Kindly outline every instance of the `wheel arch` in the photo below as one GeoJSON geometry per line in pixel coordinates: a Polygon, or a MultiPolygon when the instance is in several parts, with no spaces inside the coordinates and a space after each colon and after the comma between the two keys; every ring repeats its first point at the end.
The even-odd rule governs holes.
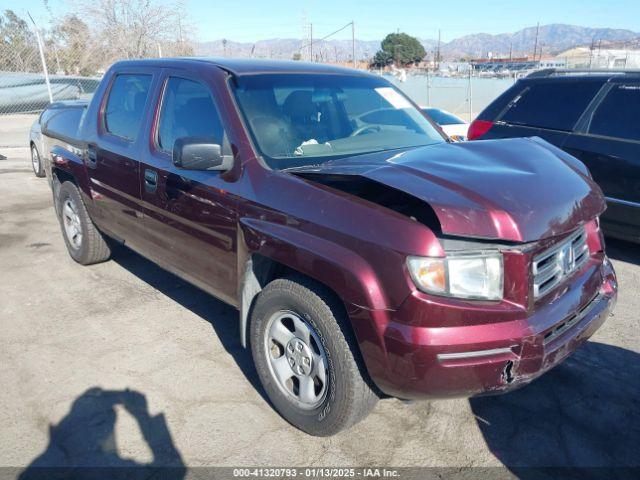
{"type": "Polygon", "coordinates": [[[300,275],[324,287],[337,299],[348,313],[351,306],[367,310],[386,309],[386,299],[372,269],[362,257],[340,245],[287,226],[254,219],[240,221],[238,248],[238,292],[240,316],[240,339],[243,346],[247,346],[248,324],[252,308],[257,296],[268,283],[274,279],[294,275],[300,275]]]}
{"type": "Polygon", "coordinates": [[[51,155],[50,164],[52,179],[56,178],[61,183],[65,181],[70,181],[78,187],[83,195],[83,200],[90,203],[92,199],[88,173],[82,158],[78,155],[58,145],[51,149],[51,155]]]}

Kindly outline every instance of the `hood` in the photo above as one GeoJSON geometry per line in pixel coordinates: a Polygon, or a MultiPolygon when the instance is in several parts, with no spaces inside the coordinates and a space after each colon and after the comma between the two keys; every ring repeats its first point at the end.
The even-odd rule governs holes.
{"type": "Polygon", "coordinates": [[[443,233],[452,235],[522,242],[534,241],[566,233],[604,212],[605,202],[602,193],[579,162],[541,139],[518,138],[449,144],[445,143],[409,150],[394,155],[388,152],[364,155],[330,161],[320,165],[290,168],[286,171],[303,176],[307,173],[316,179],[320,175],[359,176],[409,194],[429,204],[437,216],[443,233]]]}

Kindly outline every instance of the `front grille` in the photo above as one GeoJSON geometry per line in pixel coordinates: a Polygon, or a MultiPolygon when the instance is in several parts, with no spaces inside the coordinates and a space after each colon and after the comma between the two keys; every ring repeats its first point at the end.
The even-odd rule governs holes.
{"type": "Polygon", "coordinates": [[[554,340],[564,333],[584,318],[591,308],[602,298],[602,294],[598,293],[595,297],[578,311],[566,320],[558,324],[551,330],[544,335],[543,342],[545,345],[554,340]]]}
{"type": "Polygon", "coordinates": [[[559,243],[534,257],[532,265],[533,285],[533,290],[534,298],[539,298],[543,296],[586,263],[589,257],[589,253],[585,228],[581,228],[559,243]]]}

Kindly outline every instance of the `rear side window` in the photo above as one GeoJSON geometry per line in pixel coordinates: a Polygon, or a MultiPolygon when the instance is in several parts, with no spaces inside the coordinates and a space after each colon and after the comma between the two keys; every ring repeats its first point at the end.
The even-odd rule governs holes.
{"type": "Polygon", "coordinates": [[[134,141],[137,137],[142,119],[144,114],[144,109],[150,86],[152,77],[151,75],[138,74],[124,74],[116,76],[112,85],[107,102],[104,119],[106,130],[110,133],[134,141]]]}
{"type": "Polygon", "coordinates": [[[592,116],[589,126],[588,132],[592,134],[638,141],[640,141],[640,84],[624,84],[622,85],[614,85],[603,100],[596,109],[592,116]]]}
{"type": "Polygon", "coordinates": [[[203,84],[186,79],[175,77],[170,77],[167,82],[161,109],[157,136],[158,146],[165,151],[171,151],[176,140],[182,137],[210,137],[213,143],[223,146],[224,131],[220,117],[208,88],[203,84]]]}
{"type": "Polygon", "coordinates": [[[63,110],[56,113],[49,118],[45,125],[45,131],[56,136],[74,139],[77,137],[77,133],[81,118],[85,109],[79,108],[74,108],[69,110],[63,110]]]}
{"type": "Polygon", "coordinates": [[[512,124],[567,131],[572,130],[577,121],[590,102],[602,86],[602,82],[558,82],[556,83],[541,83],[531,84],[514,99],[509,109],[500,120],[512,124]]]}

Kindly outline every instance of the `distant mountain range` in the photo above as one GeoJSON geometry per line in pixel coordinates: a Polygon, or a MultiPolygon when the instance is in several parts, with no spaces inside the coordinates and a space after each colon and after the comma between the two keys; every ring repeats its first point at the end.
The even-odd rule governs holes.
{"type": "MultiPolygon", "coordinates": [[[[494,35],[482,34],[469,35],[453,40],[442,47],[443,56],[450,57],[484,57],[490,52],[494,55],[507,55],[513,47],[513,55],[533,55],[536,33],[536,27],[528,27],[517,32],[494,35]]],[[[597,46],[598,41],[627,41],[640,37],[640,33],[628,30],[605,28],[591,28],[562,24],[540,25],[538,36],[538,53],[549,54],[556,54],[573,47],[593,44],[597,46]]]]}
{"type": "MultiPolygon", "coordinates": [[[[573,47],[595,45],[602,41],[602,46],[614,44],[620,49],[628,41],[628,48],[638,48],[640,33],[628,30],[607,28],[593,28],[562,24],[540,25],[538,36],[538,52],[545,55],[556,54],[573,47]]],[[[536,26],[526,28],[514,33],[506,33],[494,35],[483,33],[467,35],[441,44],[441,58],[450,60],[464,58],[508,55],[511,50],[513,56],[533,55],[536,32],[536,26]]],[[[291,59],[295,53],[302,53],[302,59],[309,59],[308,41],[290,38],[264,39],[251,44],[222,39],[197,44],[196,51],[198,55],[244,57],[291,59]]],[[[352,44],[350,40],[327,40],[313,44],[313,57],[319,60],[344,62],[351,58],[352,44]]],[[[380,40],[368,41],[355,39],[355,53],[357,59],[367,59],[372,57],[380,47],[380,40]]],[[[430,58],[437,48],[437,39],[420,39],[430,58]]]]}

